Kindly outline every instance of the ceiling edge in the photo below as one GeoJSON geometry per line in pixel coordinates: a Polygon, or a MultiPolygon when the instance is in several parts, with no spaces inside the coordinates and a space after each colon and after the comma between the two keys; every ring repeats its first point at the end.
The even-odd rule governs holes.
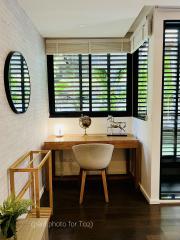
{"type": "Polygon", "coordinates": [[[130,38],[137,28],[143,19],[148,15],[152,13],[153,13],[153,11],[155,7],[156,6],[144,6],[141,10],[139,14],[136,18],[135,20],[129,29],[125,36],[125,38],[130,38]]]}

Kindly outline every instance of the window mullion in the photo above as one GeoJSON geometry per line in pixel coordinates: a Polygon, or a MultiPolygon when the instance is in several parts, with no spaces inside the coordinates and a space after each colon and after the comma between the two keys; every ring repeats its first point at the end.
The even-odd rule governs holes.
{"type": "Polygon", "coordinates": [[[22,98],[22,109],[24,113],[25,111],[25,93],[24,78],[24,66],[23,62],[24,60],[22,55],[20,56],[21,60],[20,59],[21,63],[21,76],[22,80],[21,78],[21,84],[22,98]]]}
{"type": "Polygon", "coordinates": [[[79,98],[80,102],[80,111],[84,110],[83,109],[83,101],[82,86],[82,56],[83,55],[79,54],[79,96],[80,100],[79,98]]]}
{"type": "Polygon", "coordinates": [[[92,111],[92,61],[91,54],[89,54],[89,109],[91,113],[92,111]]]}
{"type": "Polygon", "coordinates": [[[111,64],[110,61],[110,54],[107,54],[107,82],[108,80],[107,85],[107,99],[108,107],[107,105],[108,111],[109,113],[111,109],[111,107],[110,94],[111,90],[110,77],[111,66],[109,65],[111,64]]]}
{"type": "Polygon", "coordinates": [[[126,111],[128,114],[129,115],[133,114],[132,113],[132,56],[131,54],[127,54],[127,81],[126,96],[126,111]]]}
{"type": "Polygon", "coordinates": [[[178,141],[177,137],[178,133],[177,134],[178,128],[178,110],[179,100],[178,96],[179,88],[179,80],[180,68],[179,70],[180,66],[180,29],[178,29],[178,50],[177,65],[177,71],[176,82],[177,80],[176,89],[176,101],[175,105],[176,103],[175,118],[175,130],[174,139],[175,137],[174,141],[175,143],[174,150],[174,154],[176,160],[177,154],[177,143],[178,145],[177,141],[178,141]]]}
{"type": "Polygon", "coordinates": [[[53,55],[48,55],[47,58],[47,62],[48,78],[48,85],[49,99],[49,103],[50,115],[55,114],[55,91],[54,74],[54,59],[53,55]]]}
{"type": "Polygon", "coordinates": [[[136,51],[135,53],[134,51],[133,58],[133,116],[136,117],[138,116],[138,51],[136,51]]]}

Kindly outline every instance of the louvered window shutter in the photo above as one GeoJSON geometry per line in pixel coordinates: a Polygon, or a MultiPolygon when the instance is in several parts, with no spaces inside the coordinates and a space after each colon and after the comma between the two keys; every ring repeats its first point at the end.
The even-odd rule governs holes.
{"type": "Polygon", "coordinates": [[[180,100],[180,62],[180,22],[171,21],[173,22],[165,22],[164,38],[163,61],[163,75],[162,98],[162,113],[161,144],[161,176],[160,193],[161,199],[170,199],[174,200],[180,199],[180,100]]]}
{"type": "Polygon", "coordinates": [[[133,77],[134,91],[134,113],[133,115],[138,118],[143,119],[145,120],[147,115],[147,107],[148,87],[148,48],[149,44],[147,40],[146,42],[142,43],[144,44],[134,53],[133,59],[134,57],[133,63],[134,61],[133,68],[133,73],[134,79],[133,77]]]}
{"type": "MultiPolygon", "coordinates": [[[[60,116],[78,116],[82,113],[87,113],[93,116],[106,116],[109,114],[117,113],[127,114],[128,110],[128,95],[128,72],[127,70],[128,54],[124,53],[117,54],[57,54],[48,56],[49,86],[51,94],[50,95],[50,107],[53,113],[54,114],[60,116]]],[[[130,76],[129,77],[129,81],[131,81],[130,76]]]]}

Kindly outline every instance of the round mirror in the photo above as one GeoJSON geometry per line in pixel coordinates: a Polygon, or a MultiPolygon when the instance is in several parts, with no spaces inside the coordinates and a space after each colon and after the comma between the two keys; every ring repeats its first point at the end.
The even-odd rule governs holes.
{"type": "Polygon", "coordinates": [[[6,59],[4,71],[4,76],[5,88],[8,101],[12,110],[16,113],[23,113],[27,111],[29,105],[30,99],[31,88],[30,85],[30,79],[28,67],[24,57],[23,56],[20,52],[10,52],[7,57],[6,59]]]}

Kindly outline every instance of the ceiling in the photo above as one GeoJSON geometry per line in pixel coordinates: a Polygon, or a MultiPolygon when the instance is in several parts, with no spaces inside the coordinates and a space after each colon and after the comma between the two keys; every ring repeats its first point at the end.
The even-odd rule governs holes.
{"type": "Polygon", "coordinates": [[[128,31],[130,27],[138,15],[143,7],[149,5],[176,6],[180,6],[180,0],[108,0],[17,0],[26,13],[30,18],[36,27],[43,37],[91,37],[124,37],[128,31]]]}

